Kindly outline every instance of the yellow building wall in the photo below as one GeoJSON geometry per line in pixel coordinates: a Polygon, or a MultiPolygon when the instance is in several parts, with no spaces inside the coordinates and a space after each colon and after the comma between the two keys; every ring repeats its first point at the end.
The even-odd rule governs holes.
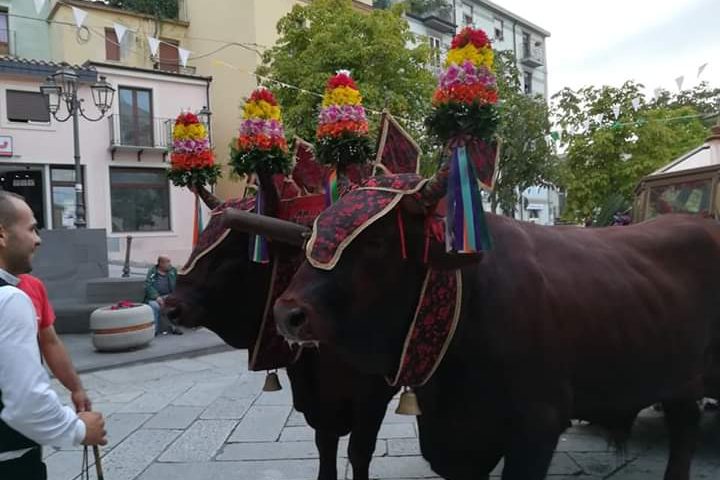
{"type": "Polygon", "coordinates": [[[78,30],[75,26],[75,20],[70,4],[56,2],[50,17],[51,56],[58,61],[65,61],[72,64],[81,64],[88,60],[105,62],[143,68],[153,68],[147,35],[179,41],[181,47],[185,48],[187,25],[182,22],[166,21],[157,22],[151,17],[105,7],[100,7],[84,2],[76,2],[72,4],[88,12],[83,28],[78,30]],[[121,52],[121,61],[115,62],[106,60],[105,35],[105,28],[112,28],[115,22],[128,28],[121,52]]]}
{"type": "Polygon", "coordinates": [[[253,72],[261,62],[260,53],[277,41],[276,23],[297,4],[307,4],[302,0],[184,0],[189,22],[187,36],[188,48],[192,51],[190,63],[197,68],[197,74],[212,76],[211,96],[212,128],[216,158],[224,165],[223,178],[217,185],[216,192],[220,198],[227,199],[242,196],[245,184],[237,178],[231,178],[227,164],[229,157],[229,143],[237,135],[241,119],[241,108],[244,100],[257,85],[253,72]],[[219,49],[216,53],[204,56],[219,49]]]}

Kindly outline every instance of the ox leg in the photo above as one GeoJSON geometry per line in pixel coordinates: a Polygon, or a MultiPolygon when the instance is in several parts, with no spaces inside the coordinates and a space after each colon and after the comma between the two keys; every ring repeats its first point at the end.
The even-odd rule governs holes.
{"type": "Polygon", "coordinates": [[[315,429],[315,441],[319,454],[319,467],[318,480],[337,480],[337,455],[339,436],[331,431],[315,429]]]}
{"type": "Polygon", "coordinates": [[[691,461],[698,441],[699,433],[700,410],[696,401],[692,399],[686,400],[676,400],[663,403],[665,414],[665,421],[669,434],[669,458],[664,478],[666,480],[689,480],[690,476],[691,461]]]}
{"type": "Polygon", "coordinates": [[[376,408],[369,408],[365,409],[361,407],[357,409],[353,419],[353,424],[348,447],[348,455],[353,471],[353,480],[369,480],[369,468],[376,445],[377,437],[380,428],[385,415],[387,402],[381,402],[376,405],[367,405],[376,408]]]}
{"type": "Polygon", "coordinates": [[[502,480],[545,480],[560,434],[566,429],[569,419],[569,415],[566,410],[550,404],[536,404],[524,406],[522,415],[513,422],[502,476],[502,480]]]}

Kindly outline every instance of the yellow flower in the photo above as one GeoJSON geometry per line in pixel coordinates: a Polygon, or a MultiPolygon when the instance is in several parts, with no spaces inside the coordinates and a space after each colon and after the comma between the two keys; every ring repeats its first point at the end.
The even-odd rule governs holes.
{"type": "Polygon", "coordinates": [[[186,126],[187,136],[193,140],[197,140],[205,138],[206,134],[204,125],[197,123],[199,124],[194,124],[186,126]]]}
{"type": "Polygon", "coordinates": [[[276,120],[280,121],[280,110],[279,106],[274,106],[263,100],[258,101],[252,101],[245,104],[243,111],[243,119],[255,119],[276,120]]]}
{"type": "Polygon", "coordinates": [[[174,126],[173,131],[173,139],[177,140],[178,139],[185,139],[186,135],[187,135],[185,125],[182,124],[178,124],[174,126]]]}
{"type": "Polygon", "coordinates": [[[468,60],[476,66],[480,66],[482,65],[492,70],[494,59],[494,53],[492,49],[488,47],[483,47],[479,49],[469,42],[468,44],[461,48],[457,48],[449,50],[445,65],[446,67],[452,64],[461,65],[464,61],[468,60]]]}
{"type": "Polygon", "coordinates": [[[362,100],[361,94],[357,90],[343,86],[342,86],[325,93],[322,106],[325,107],[332,105],[360,105],[362,100]]]}

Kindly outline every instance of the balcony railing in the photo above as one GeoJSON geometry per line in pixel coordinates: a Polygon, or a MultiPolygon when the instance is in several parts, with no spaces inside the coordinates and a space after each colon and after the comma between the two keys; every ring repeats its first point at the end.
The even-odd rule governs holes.
{"type": "Polygon", "coordinates": [[[152,65],[154,69],[163,71],[183,74],[188,75],[196,75],[196,67],[192,66],[183,66],[179,63],[165,62],[156,62],[152,65]]]}
{"type": "Polygon", "coordinates": [[[449,3],[438,8],[423,9],[415,5],[411,2],[408,15],[420,20],[428,27],[440,32],[450,33],[454,33],[456,27],[452,17],[452,9],[449,3]]]}
{"type": "Polygon", "coordinates": [[[15,31],[11,30],[4,29],[0,29],[0,55],[6,55],[15,56],[17,55],[16,50],[15,31]]]}
{"type": "Polygon", "coordinates": [[[543,50],[541,46],[529,45],[525,44],[523,47],[523,54],[521,60],[523,64],[529,67],[535,68],[544,65],[544,54],[543,50]]]}
{"type": "Polygon", "coordinates": [[[113,155],[117,150],[136,151],[140,160],[143,151],[152,151],[161,152],[164,156],[172,145],[172,137],[173,119],[113,114],[109,116],[110,138],[110,149],[113,155]]]}

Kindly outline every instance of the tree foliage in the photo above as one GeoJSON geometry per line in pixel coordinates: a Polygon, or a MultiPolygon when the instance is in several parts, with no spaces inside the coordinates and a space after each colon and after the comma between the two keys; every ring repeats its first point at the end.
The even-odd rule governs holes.
{"type": "Polygon", "coordinates": [[[671,108],[690,107],[697,111],[697,113],[703,116],[702,120],[705,125],[709,127],[713,125],[716,117],[720,108],[720,88],[712,88],[707,82],[703,82],[691,89],[681,91],[677,93],[672,93],[666,90],[662,89],[657,92],[651,104],[655,107],[671,108]]]}
{"type": "Polygon", "coordinates": [[[130,11],[153,15],[157,17],[174,19],[178,18],[178,0],[107,0],[108,5],[130,11]]]}
{"type": "Polygon", "coordinates": [[[495,62],[500,100],[500,122],[498,134],[502,142],[499,164],[500,175],[496,184],[495,191],[490,195],[493,212],[499,206],[506,214],[513,215],[519,199],[517,194],[532,186],[551,186],[555,179],[555,152],[551,142],[546,140],[550,132],[550,124],[548,106],[542,97],[525,95],[522,90],[520,75],[516,59],[510,51],[496,52],[495,62]]]}
{"type": "Polygon", "coordinates": [[[648,102],[642,93],[643,85],[629,81],[620,87],[586,87],[576,91],[566,87],[554,96],[554,113],[563,132],[561,142],[566,154],[560,170],[562,184],[568,191],[566,214],[567,219],[578,221],[595,218],[611,196],[619,194],[628,202],[631,198],[635,187],[640,179],[703,141],[708,131],[692,106],[664,102],[648,102]],[[617,105],[619,109],[617,120],[614,109],[617,105]]]}
{"type": "MultiPolygon", "coordinates": [[[[277,81],[296,86],[308,92],[322,93],[328,79],[340,69],[349,69],[363,96],[365,108],[378,111],[386,108],[417,138],[422,137],[422,121],[428,113],[435,80],[426,68],[430,52],[429,45],[423,44],[408,49],[413,39],[406,20],[402,16],[404,6],[398,5],[386,10],[374,10],[370,13],[362,13],[354,10],[350,0],[316,0],[305,6],[297,5],[278,24],[279,39],[275,46],[265,53],[262,66],[256,72],[277,81]]],[[[314,139],[317,119],[321,98],[316,95],[281,86],[274,82],[264,82],[267,87],[272,89],[283,108],[283,117],[288,135],[298,135],[309,140],[314,139]]],[[[368,112],[372,131],[376,131],[379,116],[368,112]]]]}

